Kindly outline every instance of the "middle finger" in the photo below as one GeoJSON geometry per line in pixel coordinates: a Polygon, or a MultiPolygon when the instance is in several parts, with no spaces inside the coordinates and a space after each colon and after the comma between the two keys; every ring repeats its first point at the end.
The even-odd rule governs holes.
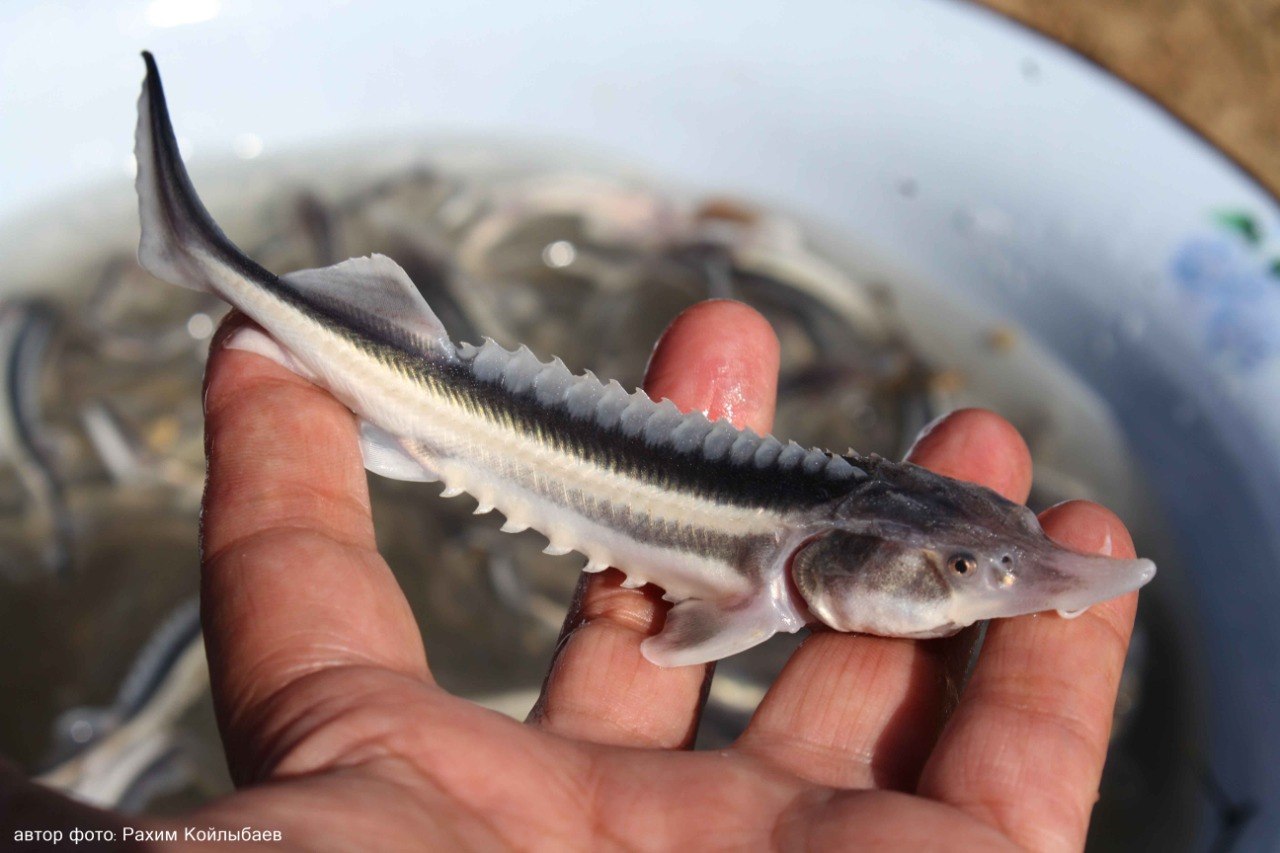
{"type": "MultiPolygon", "coordinates": [[[[670,748],[692,743],[709,668],[701,665],[663,669],[652,664],[641,655],[641,643],[663,625],[661,593],[650,586],[636,590],[621,587],[621,574],[612,570],[582,578],[541,697],[530,721],[558,734],[599,743],[670,748]]],[[[761,315],[742,303],[719,300],[697,304],[677,318],[661,339],[649,367],[644,389],[656,400],[666,396],[684,410],[700,409],[713,418],[726,418],[738,426],[767,432],[772,420],[778,368],[778,344],[770,325],[761,315]]]]}

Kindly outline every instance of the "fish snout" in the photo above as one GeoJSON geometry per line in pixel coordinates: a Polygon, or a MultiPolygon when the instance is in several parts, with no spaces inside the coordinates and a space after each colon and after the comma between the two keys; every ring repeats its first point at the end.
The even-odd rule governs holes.
{"type": "MultiPolygon", "coordinates": [[[[1082,554],[1062,549],[1045,559],[1039,572],[1032,573],[1043,577],[1044,603],[1034,610],[1056,610],[1064,616],[1077,615],[1091,606],[1139,589],[1156,575],[1156,565],[1149,559],[1124,559],[1082,554]]],[[[1037,587],[1036,578],[1028,578],[1030,587],[1037,587]]]]}

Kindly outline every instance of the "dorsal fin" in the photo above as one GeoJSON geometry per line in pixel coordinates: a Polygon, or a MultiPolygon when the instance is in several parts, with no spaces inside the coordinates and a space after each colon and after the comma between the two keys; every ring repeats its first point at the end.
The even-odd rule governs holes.
{"type": "Polygon", "coordinates": [[[389,257],[375,254],[370,256],[350,259],[329,267],[297,271],[283,276],[279,279],[299,294],[303,299],[338,315],[358,329],[377,334],[396,333],[397,341],[417,348],[452,352],[453,346],[445,329],[405,271],[389,257]]]}

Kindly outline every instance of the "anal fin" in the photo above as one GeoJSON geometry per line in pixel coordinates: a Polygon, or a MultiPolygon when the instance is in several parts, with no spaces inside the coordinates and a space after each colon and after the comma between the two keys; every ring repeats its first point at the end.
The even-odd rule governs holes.
{"type": "Polygon", "coordinates": [[[749,600],[745,602],[687,599],[674,605],[667,614],[665,626],[660,633],[645,640],[640,647],[646,659],[659,666],[673,667],[707,663],[733,655],[759,644],[770,638],[778,629],[776,615],[772,613],[768,601],[749,600]]]}
{"type": "Polygon", "coordinates": [[[416,482],[435,482],[440,477],[407,451],[400,439],[377,426],[362,420],[360,424],[360,444],[365,468],[372,473],[391,479],[416,482]]]}
{"type": "MultiPolygon", "coordinates": [[[[360,443],[365,468],[372,473],[391,479],[419,482],[433,482],[439,480],[439,476],[407,451],[399,438],[367,421],[360,420],[360,443]]],[[[258,327],[250,325],[241,328],[232,334],[223,345],[227,348],[248,351],[269,359],[304,378],[313,381],[314,375],[271,337],[258,327]]]]}

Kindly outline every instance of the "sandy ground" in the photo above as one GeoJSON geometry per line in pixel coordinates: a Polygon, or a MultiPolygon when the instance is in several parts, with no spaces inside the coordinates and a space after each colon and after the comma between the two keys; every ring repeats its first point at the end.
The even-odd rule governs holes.
{"type": "Polygon", "coordinates": [[[984,4],[1028,24],[1090,57],[1148,93],[1229,153],[1274,192],[1280,192],[1280,0],[978,0],[984,4]]]}

